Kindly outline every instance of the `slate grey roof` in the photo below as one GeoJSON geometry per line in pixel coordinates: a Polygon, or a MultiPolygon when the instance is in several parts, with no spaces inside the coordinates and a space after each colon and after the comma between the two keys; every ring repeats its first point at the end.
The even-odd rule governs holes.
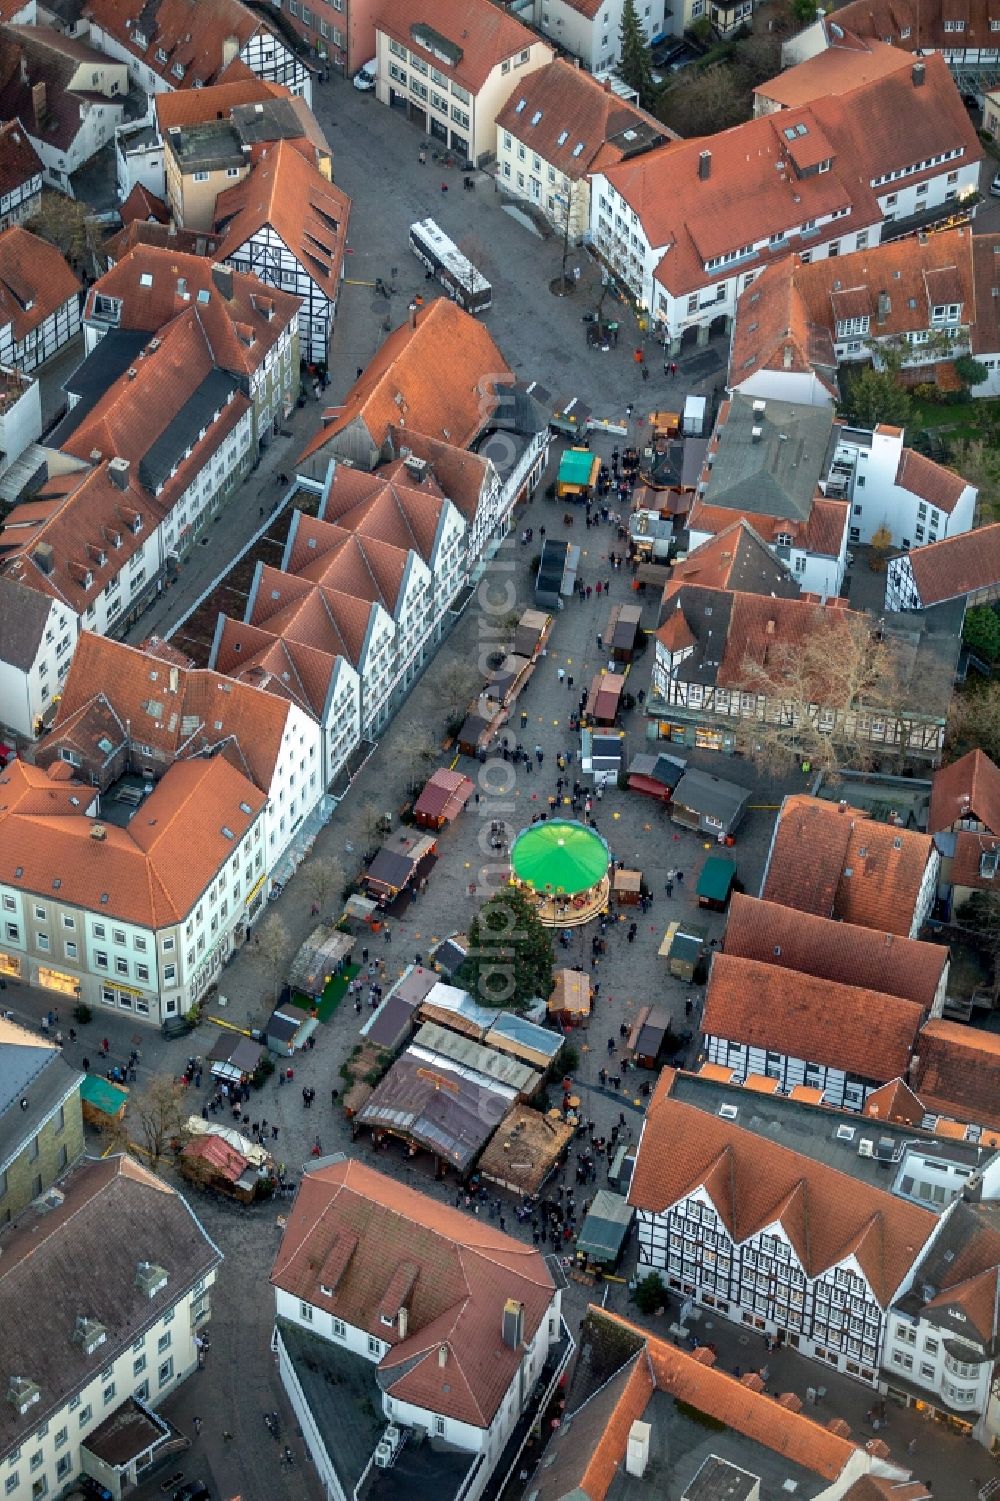
{"type": "Polygon", "coordinates": [[[139,478],[151,492],[170,477],[171,468],[182,460],[186,449],[195,445],[201,431],[209,422],[214,412],[224,409],[230,396],[240,391],[238,383],[229,373],[213,367],[190,397],[174,414],[167,426],[139,462],[139,478]]]}
{"type": "Polygon", "coordinates": [[[133,364],[149,340],[149,334],[141,331],[111,329],[62,385],[66,394],[77,397],[76,403],[63,417],[47,438],[47,442],[57,449],[76,429],[114,382],[133,364]]]}
{"type": "Polygon", "coordinates": [[[673,802],[683,807],[718,818],[726,824],[744,807],[750,794],[748,789],[695,768],[687,768],[674,790],[673,802]]]}
{"type": "Polygon", "coordinates": [[[18,1446],[124,1351],[223,1259],[182,1198],[163,1181],[130,1158],[119,1156],[82,1164],[63,1183],[64,1203],[43,1215],[28,1209],[3,1236],[0,1260],[0,1393],[0,1459],[18,1446]],[[40,1398],[22,1415],[5,1396],[12,1376],[24,1377],[39,1388],[40,1398]],[[89,1354],[72,1336],[81,1316],[98,1322],[105,1330],[106,1339],[89,1354]],[[136,1280],[142,1260],[164,1270],[167,1282],[150,1297],[136,1280]]]}
{"type": "Polygon", "coordinates": [[[28,671],[36,660],[41,645],[52,604],[48,596],[0,573],[0,660],[22,671],[28,671]]]}
{"type": "Polygon", "coordinates": [[[52,1112],[80,1086],[82,1075],[68,1064],[59,1049],[13,1023],[0,1020],[0,1172],[16,1158],[52,1112]]]}
{"type": "Polygon", "coordinates": [[[728,418],[719,431],[719,439],[704,497],[706,504],[805,521],[809,517],[817,485],[827,472],[833,437],[833,409],[828,407],[813,407],[769,400],[764,405],[764,412],[754,412],[754,400],[737,394],[732,397],[728,418]],[[759,440],[753,438],[754,428],[760,428],[759,440]]]}

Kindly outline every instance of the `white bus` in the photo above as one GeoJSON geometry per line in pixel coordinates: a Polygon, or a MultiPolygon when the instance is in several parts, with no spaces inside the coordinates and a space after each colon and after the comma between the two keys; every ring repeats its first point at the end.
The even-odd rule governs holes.
{"type": "Polygon", "coordinates": [[[445,288],[457,304],[470,313],[481,312],[492,305],[492,288],[487,280],[457,248],[431,218],[412,224],[408,233],[411,249],[428,270],[445,288]]]}

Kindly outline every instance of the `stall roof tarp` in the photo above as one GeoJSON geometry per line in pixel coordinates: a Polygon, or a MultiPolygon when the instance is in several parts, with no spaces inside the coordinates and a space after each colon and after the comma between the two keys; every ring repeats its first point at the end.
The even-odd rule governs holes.
{"type": "Polygon", "coordinates": [[[208,1058],[210,1062],[228,1065],[241,1074],[251,1074],[257,1068],[264,1050],[255,1040],[234,1032],[223,1031],[209,1053],[208,1058]]]}
{"type": "Polygon", "coordinates": [[[696,895],[714,901],[725,902],[729,896],[736,877],[736,864],[729,856],[719,853],[712,853],[706,860],[699,876],[696,888],[696,895]]]}
{"type": "Polygon", "coordinates": [[[360,1029],[361,1035],[375,1045],[388,1051],[393,1051],[410,1035],[414,1022],[416,1006],[398,994],[393,994],[386,998],[360,1029]]]}
{"type": "Polygon", "coordinates": [[[679,924],[675,922],[670,924],[658,951],[659,956],[695,964],[704,952],[705,936],[702,931],[690,928],[681,929],[679,924]]]}
{"type": "Polygon", "coordinates": [[[716,819],[727,829],[741,815],[750,796],[749,790],[739,785],[694,768],[687,768],[677,784],[673,797],[674,804],[716,819]]]}
{"type": "Polygon", "coordinates": [[[610,1263],[617,1260],[631,1224],[634,1212],[624,1197],[607,1189],[599,1189],[596,1193],[576,1241],[576,1249],[596,1261],[610,1263]]]}
{"type": "Polygon", "coordinates": [[[516,1091],[488,1082],[442,1056],[409,1048],[392,1067],[357,1114],[358,1122],[371,1128],[382,1128],[402,1135],[463,1171],[472,1163],[516,1099],[516,1091]]]}
{"type": "Polygon", "coordinates": [[[513,645],[516,654],[527,657],[533,657],[551,622],[551,617],[545,612],[528,608],[523,611],[516,628],[513,645]]]}
{"type": "Polygon", "coordinates": [[[417,862],[407,853],[382,847],[378,852],[364,876],[366,883],[381,885],[394,891],[401,890],[411,878],[417,862]]]}
{"type": "Polygon", "coordinates": [[[585,488],[591,485],[596,463],[599,469],[599,458],[587,448],[571,448],[565,450],[560,461],[557,484],[564,486],[577,486],[585,488]]]}
{"type": "Polygon", "coordinates": [[[255,1167],[260,1168],[266,1166],[271,1160],[267,1151],[246,1137],[234,1128],[217,1124],[214,1120],[207,1122],[199,1115],[192,1115],[186,1120],[184,1130],[191,1136],[214,1136],[220,1138],[255,1167]]]}
{"type": "Polygon", "coordinates": [[[617,673],[604,672],[596,675],[592,681],[586,708],[588,714],[601,721],[612,723],[618,711],[619,702],[625,681],[624,676],[617,673]]]}
{"type": "Polygon", "coordinates": [[[554,1060],[561,1048],[563,1039],[557,1034],[515,1014],[503,1014],[497,1017],[486,1037],[486,1041],[501,1048],[517,1049],[536,1056],[547,1065],[554,1060]]]}
{"type": "Polygon", "coordinates": [[[413,809],[414,817],[432,820],[452,821],[461,812],[474,790],[473,781],[462,773],[445,768],[440,768],[434,772],[425,785],[413,809]]]}
{"type": "Polygon", "coordinates": [[[522,1103],[518,1103],[501,1123],[479,1160],[477,1167],[482,1176],[517,1193],[536,1194],[575,1135],[575,1128],[561,1120],[555,1121],[522,1103]]]}
{"type": "Polygon", "coordinates": [[[520,1094],[531,1095],[541,1080],[539,1071],[509,1055],[472,1040],[434,1022],[425,1022],[419,1028],[414,1039],[415,1044],[446,1057],[484,1076],[491,1081],[512,1087],[520,1094]]]}
{"type": "Polygon", "coordinates": [[[439,976],[431,969],[425,966],[413,965],[407,970],[390,990],[390,996],[397,996],[414,1006],[419,1005],[440,982],[439,976]]]}
{"type": "Polygon", "coordinates": [[[506,706],[521,690],[534,671],[534,663],[531,657],[508,653],[499,667],[491,672],[484,690],[485,696],[490,703],[506,706]]]}
{"type": "Polygon", "coordinates": [[[354,893],[348,899],[345,905],[345,915],[354,919],[366,920],[374,915],[378,911],[377,903],[359,893],[354,893]]]}
{"type": "Polygon", "coordinates": [[[264,1031],[265,1038],[286,1044],[291,1043],[303,1025],[303,1018],[301,1013],[297,1016],[291,1016],[277,1008],[269,1018],[264,1031]]]}
{"type": "Polygon", "coordinates": [[[337,929],[333,924],[323,923],[318,926],[301,945],[290,967],[288,981],[290,988],[314,996],[321,995],[329,975],[336,970],[338,962],[347,958],[354,948],[355,941],[353,937],[337,929]]]}
{"type": "Polygon", "coordinates": [[[662,1047],[670,1029],[670,1018],[666,1011],[657,1007],[643,1007],[638,1014],[629,1042],[633,1052],[639,1057],[656,1058],[662,1047]]]}
{"type": "Polygon", "coordinates": [[[612,609],[603,639],[612,650],[630,650],[634,645],[641,619],[641,608],[626,604],[616,606],[612,609]]]}
{"type": "Polygon", "coordinates": [[[218,1176],[231,1183],[236,1183],[247,1169],[248,1161],[218,1135],[206,1135],[194,1139],[186,1144],[181,1155],[189,1161],[194,1160],[203,1162],[218,1176]]]}
{"type": "Polygon", "coordinates": [[[444,1018],[447,1026],[449,1016],[465,1022],[469,1028],[475,1028],[481,1036],[493,1025],[497,1017],[497,1008],[485,1008],[479,1005],[467,991],[439,980],[435,976],[436,982],[422,999],[421,1004],[435,1009],[440,1015],[434,1019],[444,1018]]]}
{"type": "Polygon", "coordinates": [[[664,754],[653,755],[646,753],[639,753],[632,757],[628,769],[629,776],[643,777],[659,784],[668,791],[672,791],[680,780],[686,770],[687,762],[682,758],[664,754]]]}
{"type": "Polygon", "coordinates": [[[80,1093],[82,1101],[98,1112],[111,1118],[115,1117],[121,1109],[128,1097],[129,1090],[101,1076],[88,1073],[83,1076],[80,1093]]]}
{"type": "Polygon", "coordinates": [[[589,1016],[591,1009],[591,989],[589,976],[585,972],[564,968],[556,971],[554,987],[548,1001],[548,1008],[550,1012],[579,1016],[589,1016]]]}

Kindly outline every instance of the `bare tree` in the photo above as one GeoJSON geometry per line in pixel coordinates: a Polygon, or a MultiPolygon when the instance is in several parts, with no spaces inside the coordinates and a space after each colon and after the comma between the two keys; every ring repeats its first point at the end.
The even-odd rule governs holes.
{"type": "Polygon", "coordinates": [[[978,490],[975,525],[979,526],[993,522],[1000,516],[1000,459],[994,446],[980,439],[968,439],[957,446],[954,456],[954,467],[964,479],[978,490]]]}
{"type": "Polygon", "coordinates": [[[94,249],[94,225],[86,205],[55,191],[47,191],[42,194],[38,208],[27,224],[27,228],[56,247],[72,265],[83,266],[94,249]]]}
{"type": "Polygon", "coordinates": [[[145,1154],[153,1171],[157,1171],[159,1163],[171,1141],[181,1130],[186,1114],[187,1089],[181,1081],[168,1074],[154,1074],[139,1090],[130,1092],[124,1123],[129,1142],[137,1144],[145,1154]]]}
{"type": "Polygon", "coordinates": [[[456,660],[446,666],[436,681],[436,696],[448,717],[463,711],[481,686],[480,675],[468,661],[456,660]]]}
{"type": "Polygon", "coordinates": [[[423,726],[415,726],[399,748],[398,756],[407,775],[408,788],[412,790],[414,786],[423,781],[430,765],[437,760],[440,754],[440,745],[430,730],[423,726]]]}
{"type": "Polygon", "coordinates": [[[685,136],[717,133],[750,117],[752,106],[748,76],[740,68],[718,62],[702,70],[690,69],[678,77],[678,81],[664,91],[657,106],[658,118],[685,136]]]}
{"type": "Polygon", "coordinates": [[[808,760],[815,769],[834,775],[842,764],[863,768],[895,743],[892,738],[893,720],[901,720],[900,735],[907,735],[896,645],[874,633],[872,622],[860,613],[841,611],[831,614],[795,643],[783,643],[760,655],[746,658],[738,690],[764,699],[761,717],[738,721],[737,735],[744,749],[764,770],[783,771],[798,760],[808,760]],[[886,721],[886,739],[871,739],[871,724],[876,718],[886,721]]]}
{"type": "Polygon", "coordinates": [[[386,827],[386,820],[385,815],[373,801],[365,801],[360,810],[360,817],[361,825],[366,841],[366,848],[372,849],[384,835],[386,827]]]}
{"type": "Polygon", "coordinates": [[[994,680],[981,685],[969,685],[952,697],[948,723],[946,742],[946,755],[949,760],[956,760],[971,750],[978,748],[996,762],[1000,762],[1000,682],[994,680]]]}
{"type": "Polygon", "coordinates": [[[880,573],[885,572],[887,566],[888,556],[893,546],[892,533],[883,521],[873,534],[870,543],[869,567],[871,572],[880,573]]]}
{"type": "Polygon", "coordinates": [[[300,879],[311,899],[323,909],[343,892],[346,882],[345,870],[340,861],[333,857],[316,857],[307,860],[300,869],[300,879]]]}
{"type": "Polygon", "coordinates": [[[290,956],[291,944],[291,936],[284,920],[275,913],[271,913],[265,919],[255,937],[255,948],[260,958],[271,973],[273,998],[277,998],[280,978],[290,956]]]}

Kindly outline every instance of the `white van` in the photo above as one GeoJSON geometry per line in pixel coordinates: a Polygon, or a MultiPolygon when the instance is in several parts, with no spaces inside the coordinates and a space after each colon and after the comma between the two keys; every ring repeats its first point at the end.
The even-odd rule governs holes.
{"type": "Polygon", "coordinates": [[[361,67],[354,76],[353,81],[354,87],[361,91],[371,91],[375,89],[376,78],[377,59],[373,58],[361,67]]]}

